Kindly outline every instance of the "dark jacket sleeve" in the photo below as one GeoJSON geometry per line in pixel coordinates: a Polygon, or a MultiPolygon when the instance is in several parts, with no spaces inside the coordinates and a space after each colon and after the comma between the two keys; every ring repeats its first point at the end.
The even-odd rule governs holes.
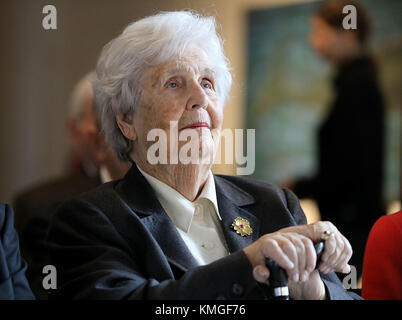
{"type": "Polygon", "coordinates": [[[25,273],[27,266],[20,254],[18,236],[14,228],[14,222],[12,209],[9,205],[0,204],[0,299],[6,300],[30,300],[34,298],[25,275],[25,273]]]}
{"type": "MultiPolygon", "coordinates": [[[[335,273],[332,273],[327,275],[320,274],[326,288],[327,294],[327,298],[331,300],[361,300],[362,298],[356,294],[348,291],[343,287],[343,285],[335,273]]],[[[294,193],[288,189],[284,189],[285,194],[287,199],[288,207],[298,225],[303,224],[307,222],[299,201],[294,193]]]]}
{"type": "MultiPolygon", "coordinates": [[[[57,271],[58,279],[58,288],[50,298],[63,299],[153,299],[215,299],[221,297],[236,299],[246,296],[255,289],[256,283],[252,277],[252,268],[244,252],[240,251],[207,265],[188,270],[178,280],[171,274],[163,274],[163,267],[152,266],[160,271],[152,275],[146,267],[150,261],[154,261],[152,256],[146,255],[137,255],[137,251],[150,251],[145,248],[128,248],[127,244],[105,214],[93,205],[82,200],[72,200],[61,206],[53,219],[50,227],[48,240],[50,258],[57,271]],[[242,289],[241,295],[238,290],[233,291],[233,283],[238,283],[242,289]]],[[[145,247],[149,244],[145,241],[139,245],[145,247]]],[[[140,232],[139,229],[131,232],[140,232]]]]}

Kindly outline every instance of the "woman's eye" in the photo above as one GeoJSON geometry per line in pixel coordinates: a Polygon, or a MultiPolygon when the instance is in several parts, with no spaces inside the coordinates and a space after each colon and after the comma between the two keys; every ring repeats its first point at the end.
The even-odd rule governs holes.
{"type": "Polygon", "coordinates": [[[172,82],[168,84],[168,88],[176,88],[178,86],[177,83],[173,82],[172,82]]]}
{"type": "Polygon", "coordinates": [[[207,89],[211,89],[213,88],[211,83],[208,81],[203,81],[201,85],[203,85],[201,86],[207,89]]]}

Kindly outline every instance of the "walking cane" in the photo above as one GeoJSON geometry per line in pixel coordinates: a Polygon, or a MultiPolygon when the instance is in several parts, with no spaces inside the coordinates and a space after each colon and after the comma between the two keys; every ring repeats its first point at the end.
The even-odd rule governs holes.
{"type": "MultiPolygon", "coordinates": [[[[276,262],[269,258],[266,258],[265,263],[270,272],[269,281],[270,285],[264,285],[264,290],[266,293],[269,292],[269,296],[274,296],[273,300],[289,300],[289,296],[288,279],[286,271],[277,264],[276,262]]],[[[319,259],[324,248],[324,242],[322,241],[315,244],[314,246],[317,256],[317,261],[316,268],[319,263],[319,259]]]]}

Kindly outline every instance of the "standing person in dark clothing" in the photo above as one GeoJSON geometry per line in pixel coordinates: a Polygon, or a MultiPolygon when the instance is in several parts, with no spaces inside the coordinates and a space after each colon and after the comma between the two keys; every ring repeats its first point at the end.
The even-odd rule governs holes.
{"type": "Polygon", "coordinates": [[[315,50],[325,59],[334,65],[337,73],[333,80],[334,98],[326,118],[319,129],[318,138],[318,174],[312,179],[297,182],[294,186],[295,193],[300,197],[311,197],[316,198],[323,220],[331,220],[350,241],[354,252],[350,263],[356,267],[357,275],[361,275],[364,250],[369,231],[376,219],[385,212],[382,200],[384,115],[383,98],[377,81],[376,67],[366,47],[369,30],[369,20],[361,6],[351,1],[325,1],[312,18],[311,43],[315,50]],[[357,29],[344,30],[342,23],[346,15],[341,10],[347,5],[355,6],[357,14],[357,29]]]}

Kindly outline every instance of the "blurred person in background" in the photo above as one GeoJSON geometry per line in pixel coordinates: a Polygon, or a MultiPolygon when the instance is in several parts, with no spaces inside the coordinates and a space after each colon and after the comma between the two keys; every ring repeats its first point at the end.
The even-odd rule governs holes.
{"type": "Polygon", "coordinates": [[[356,268],[358,277],[362,272],[363,255],[368,234],[372,225],[385,211],[382,197],[384,128],[384,108],[383,97],[378,83],[376,66],[367,48],[370,29],[370,23],[367,14],[359,4],[352,1],[330,0],[322,3],[312,18],[312,27],[310,37],[313,48],[326,60],[333,65],[336,72],[333,81],[334,98],[330,106],[329,111],[318,132],[318,172],[315,177],[295,182],[293,191],[301,198],[314,198],[318,203],[322,219],[332,221],[350,241],[354,251],[351,262],[356,268]],[[342,11],[346,5],[354,5],[357,13],[357,29],[343,29],[343,21],[346,15],[342,11]]]}
{"type": "Polygon", "coordinates": [[[402,210],[400,212],[386,216],[381,217],[374,225],[369,235],[364,258],[363,274],[362,295],[365,299],[374,300],[402,300],[402,210]]]}
{"type": "Polygon", "coordinates": [[[130,166],[119,161],[114,153],[105,143],[103,135],[100,131],[99,122],[94,101],[93,91],[90,81],[91,73],[80,80],[73,90],[69,104],[69,112],[67,120],[67,125],[72,149],[73,163],[71,171],[59,178],[42,184],[17,195],[14,203],[16,228],[20,238],[22,253],[28,264],[27,277],[37,298],[42,299],[47,298],[47,293],[42,286],[43,275],[42,270],[46,263],[47,254],[45,246],[45,241],[49,223],[57,206],[67,199],[96,187],[102,183],[123,177],[130,166]]]}

